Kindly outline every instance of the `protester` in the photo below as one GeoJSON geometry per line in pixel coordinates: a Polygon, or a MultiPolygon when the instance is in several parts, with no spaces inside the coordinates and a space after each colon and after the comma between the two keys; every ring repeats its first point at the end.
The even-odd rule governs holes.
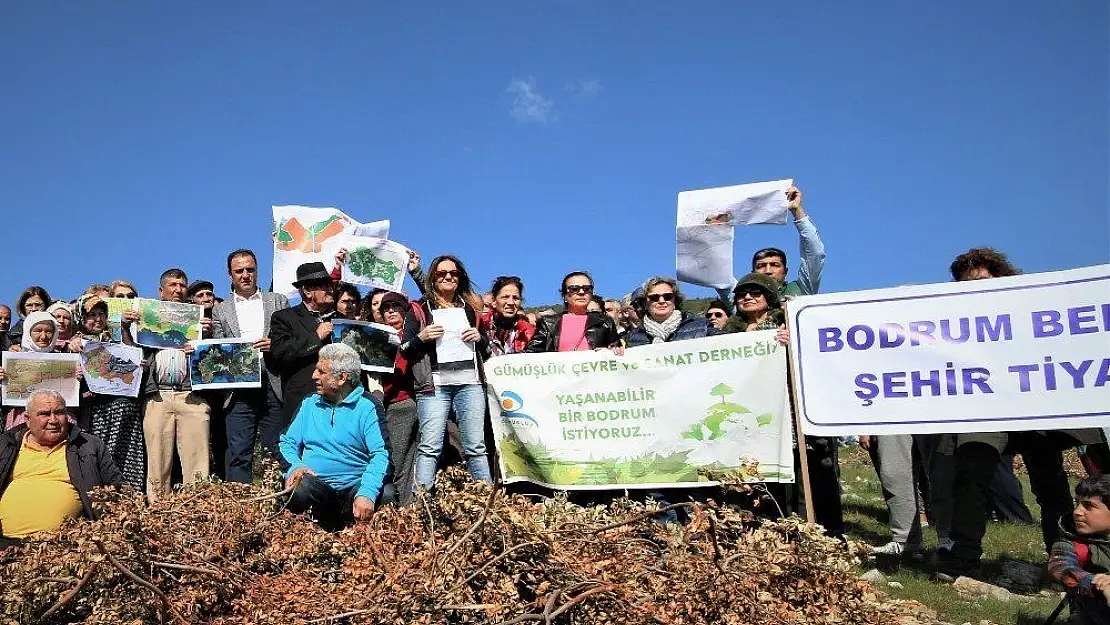
{"type": "Polygon", "coordinates": [[[640,325],[628,332],[623,339],[627,348],[651,344],[700,338],[718,333],[705,318],[684,312],[680,308],[684,299],[678,289],[677,283],[673,278],[657,276],[646,281],[643,286],[648,304],[647,313],[640,325]]]}
{"type": "Polygon", "coordinates": [[[357,287],[351,284],[343,282],[338,282],[335,288],[335,297],[336,301],[335,308],[337,318],[352,319],[356,319],[360,308],[361,296],[357,287]]]}
{"type": "Polygon", "coordinates": [[[55,391],[37,391],[29,399],[27,407],[28,419],[26,424],[0,435],[0,547],[12,545],[37,532],[56,530],[65,519],[82,515],[90,519],[96,518],[89,496],[91,489],[122,483],[122,478],[104,444],[95,436],[69,424],[66,403],[61,394],[55,391]]]}
{"type": "Polygon", "coordinates": [[[126,280],[118,279],[112,282],[109,288],[110,297],[119,298],[132,299],[138,297],[138,291],[134,284],[126,280]]]}
{"type": "MultiPolygon", "coordinates": [[[[81,422],[87,424],[88,430],[102,441],[125,482],[140,492],[146,492],[146,451],[141,406],[137,398],[92,393],[84,382],[82,386],[81,422]]],[[[70,351],[80,353],[87,342],[109,343],[113,339],[107,325],[108,308],[106,302],[97,295],[81,295],[73,309],[77,334],[69,342],[70,351]]]]}
{"type": "Polygon", "coordinates": [[[0,351],[7,351],[11,343],[8,334],[11,327],[12,312],[10,307],[5,304],[0,304],[0,351]]]}
{"type": "Polygon", "coordinates": [[[320,347],[312,375],[316,391],[305,399],[286,433],[281,436],[280,452],[289,466],[286,472],[286,487],[294,489],[289,498],[288,509],[295,513],[310,511],[324,529],[337,530],[354,522],[368,520],[377,506],[392,499],[391,489],[386,487],[389,459],[383,427],[374,403],[358,383],[361,366],[358,354],[348,345],[332,344],[320,347]]]}
{"type": "Polygon", "coordinates": [[[619,328],[621,319],[620,312],[622,307],[620,300],[610,299],[605,299],[604,302],[603,310],[613,321],[619,328]]]}
{"type": "Polygon", "coordinates": [[[492,481],[485,442],[485,391],[482,383],[481,362],[487,350],[486,341],[478,330],[478,314],[473,304],[481,301],[474,295],[470,279],[461,261],[456,257],[445,255],[435,258],[429,268],[424,290],[425,296],[406,315],[401,352],[409,364],[415,390],[420,424],[419,441],[416,460],[416,488],[433,488],[436,468],[441,453],[449,415],[453,409],[460,432],[464,458],[471,476],[476,480],[492,481]],[[473,356],[464,359],[439,362],[440,339],[446,336],[446,329],[440,320],[447,316],[446,311],[437,317],[437,312],[461,308],[467,327],[451,327],[454,337],[473,347],[473,356]]]}
{"type": "Polygon", "coordinates": [[[521,311],[524,288],[523,282],[516,276],[499,276],[494,280],[491,290],[494,299],[492,308],[481,316],[479,328],[484,335],[488,344],[491,357],[511,354],[522,353],[535,333],[535,327],[521,311]]]}
{"type": "MultiPolygon", "coordinates": [[[[394,371],[381,375],[390,456],[393,477],[400,505],[407,505],[411,502],[414,490],[415,464],[419,434],[419,421],[413,377],[409,373],[409,364],[403,353],[398,353],[394,371]]],[[[384,292],[381,297],[379,315],[386,324],[397,330],[399,336],[404,336],[406,314],[411,308],[409,301],[402,293],[384,292]]]]}
{"type": "Polygon", "coordinates": [[[212,282],[205,280],[196,280],[187,286],[186,291],[186,300],[191,303],[202,306],[203,312],[201,321],[202,333],[202,338],[207,339],[213,338],[213,324],[212,319],[213,309],[216,303],[216,298],[214,292],[214,286],[212,282]]]}
{"type": "Polygon", "coordinates": [[[253,453],[256,443],[260,445],[262,452],[271,458],[276,458],[279,437],[288,424],[281,406],[282,393],[280,377],[271,373],[269,360],[264,357],[271,351],[271,318],[274,313],[288,308],[288,299],[282,294],[261,291],[257,284],[258,268],[256,255],[250,249],[237,249],[227,256],[227,269],[231,284],[231,296],[213,309],[214,335],[217,339],[239,338],[253,341],[253,346],[263,354],[261,387],[254,389],[236,389],[231,392],[226,408],[225,433],[227,442],[226,463],[226,480],[250,484],[254,472],[253,453]]]}
{"type": "Polygon", "coordinates": [[[9,344],[18,345],[22,338],[24,320],[30,313],[44,311],[54,302],[44,288],[40,286],[30,286],[21,293],[16,304],[16,311],[20,320],[8,329],[9,344]]]}
{"type": "Polygon", "coordinates": [[[604,300],[601,296],[594,294],[591,298],[587,306],[587,312],[604,312],[604,300]]]}
{"type": "Polygon", "coordinates": [[[736,314],[725,323],[724,332],[739,332],[777,329],[785,325],[785,316],[778,290],[778,285],[771,277],[757,272],[753,272],[743,277],[733,289],[733,303],[736,314]]]}
{"type": "MultiPolygon", "coordinates": [[[[1103,445],[1102,431],[1095,429],[1082,430],[975,433],[957,435],[956,462],[953,493],[954,509],[951,532],[952,550],[938,550],[937,574],[942,581],[950,581],[962,575],[974,574],[979,569],[982,552],[982,541],[986,531],[991,479],[1004,451],[1010,450],[1021,454],[1025,463],[1031,489],[1041,509],[1041,526],[1045,547],[1048,552],[1060,536],[1057,520],[1073,508],[1067,476],[1063,467],[1063,450],[1079,445],[1103,445]]],[[[1016,275],[1020,273],[1004,254],[991,248],[974,248],[956,258],[950,266],[951,276],[957,281],[986,279],[1016,275]]]]}
{"type": "Polygon", "coordinates": [[[729,318],[729,305],[720,300],[714,300],[706,310],[705,317],[717,330],[723,330],[729,318]]]}
{"type": "MultiPolygon", "coordinates": [[[[227,445],[225,404],[229,396],[228,392],[215,389],[194,391],[209,405],[209,431],[210,473],[222,480],[226,480],[226,461],[227,445]]],[[[202,306],[203,311],[201,326],[203,339],[215,339],[214,329],[213,312],[217,302],[212,281],[196,280],[186,288],[186,297],[191,303],[202,306]]]]}
{"type": "MultiPolygon", "coordinates": [[[[44,311],[36,311],[28,314],[24,320],[23,329],[19,345],[13,345],[10,349],[14,351],[42,353],[52,353],[65,350],[65,346],[56,342],[58,324],[52,315],[44,311]]],[[[27,412],[25,408],[15,407],[8,410],[5,417],[5,430],[11,430],[26,422],[27,418],[27,412]]],[[[72,422],[76,423],[77,416],[75,410],[71,410],[69,417],[72,422]]],[[[0,366],[0,383],[5,379],[4,369],[0,366]]]]}
{"type": "MultiPolygon", "coordinates": [[[[58,329],[55,341],[60,344],[67,343],[74,333],[73,315],[71,306],[67,303],[62,301],[55,301],[47,308],[47,312],[51,314],[56,320],[58,329]]],[[[60,348],[64,351],[66,347],[60,348]]]]}
{"type": "Polygon", "coordinates": [[[563,278],[560,289],[566,309],[561,315],[542,317],[537,324],[535,334],[525,349],[528,353],[579,351],[617,346],[619,339],[614,321],[602,312],[588,312],[587,308],[592,299],[595,284],[587,272],[576,271],[568,274],[563,278]]]}
{"type": "Polygon", "coordinates": [[[1068,622],[1078,625],[1106,625],[1110,620],[1110,511],[1110,476],[1103,475],[1086,479],[1078,484],[1075,491],[1078,504],[1070,515],[1064,514],[1059,520],[1061,538],[1053,544],[1047,570],[1050,577],[1065,587],[1072,609],[1072,619],[1068,622]]]}
{"type": "Polygon", "coordinates": [[[892,535],[891,541],[874,549],[874,553],[895,556],[918,557],[923,552],[924,546],[919,509],[915,489],[913,450],[913,437],[909,435],[888,435],[874,436],[864,435],[859,438],[859,445],[868,452],[878,475],[889,514],[889,525],[892,535]]]}
{"type": "Polygon", "coordinates": [[[389,291],[382,289],[375,289],[363,299],[359,307],[358,319],[364,321],[382,324],[386,323],[380,312],[381,304],[383,298],[389,291]]]}
{"type": "Polygon", "coordinates": [[[303,399],[314,392],[315,386],[312,377],[319,350],[331,341],[332,327],[331,321],[334,315],[334,288],[332,278],[323,263],[312,262],[299,265],[296,274],[297,279],[292,285],[298,289],[302,301],[299,305],[274,312],[271,318],[269,331],[270,349],[264,354],[267,370],[280,376],[284,423],[291,423],[303,399]]]}
{"type": "MultiPolygon", "coordinates": [[[[186,484],[206,479],[209,474],[209,431],[210,407],[202,397],[191,390],[188,362],[192,347],[188,346],[184,349],[160,349],[144,348],[144,379],[142,393],[144,400],[144,435],[147,451],[147,496],[152,502],[171,493],[171,479],[175,450],[179,461],[183,480],[186,484]]],[[[171,268],[162,273],[159,280],[159,298],[163,301],[182,303],[186,302],[187,276],[181,269],[171,268]]],[[[129,345],[135,344],[131,326],[140,318],[136,310],[124,310],[121,316],[122,341],[129,345]]]]}

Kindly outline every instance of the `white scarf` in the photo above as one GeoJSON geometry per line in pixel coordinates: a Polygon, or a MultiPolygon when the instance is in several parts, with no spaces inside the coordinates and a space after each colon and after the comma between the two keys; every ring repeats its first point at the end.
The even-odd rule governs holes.
{"type": "Polygon", "coordinates": [[[52,352],[54,349],[54,343],[57,337],[58,325],[55,319],[51,314],[44,311],[37,311],[27,315],[23,322],[23,331],[21,343],[21,347],[23,351],[37,352],[52,352]],[[54,331],[54,337],[49,347],[45,348],[40,347],[33,339],[31,335],[31,331],[34,326],[48,321],[52,326],[54,331]]]}
{"type": "Polygon", "coordinates": [[[651,337],[653,343],[664,343],[678,328],[682,319],[682,313],[676,309],[670,316],[661,323],[654,321],[650,315],[646,315],[643,321],[646,332],[651,337]]]}

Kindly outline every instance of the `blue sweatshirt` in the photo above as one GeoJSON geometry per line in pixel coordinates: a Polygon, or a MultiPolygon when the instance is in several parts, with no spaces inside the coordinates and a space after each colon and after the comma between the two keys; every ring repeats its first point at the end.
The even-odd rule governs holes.
{"type": "Polygon", "coordinates": [[[299,467],[308,467],[324,483],[340,491],[358,485],[357,495],[375,501],[381,491],[389,463],[389,457],[381,432],[377,411],[371,399],[365,395],[362,386],[356,388],[335,406],[316,393],[304,399],[289,429],[281,437],[279,448],[282,455],[291,466],[286,473],[286,478],[299,467]]]}

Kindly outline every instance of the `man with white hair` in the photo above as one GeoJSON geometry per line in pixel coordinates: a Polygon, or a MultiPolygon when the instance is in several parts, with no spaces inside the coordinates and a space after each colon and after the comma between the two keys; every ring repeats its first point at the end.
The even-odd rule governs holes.
{"type": "Polygon", "coordinates": [[[65,519],[82,515],[91,519],[95,517],[88,491],[101,486],[123,484],[123,479],[101,439],[68,423],[64,397],[59,392],[43,390],[33,393],[26,406],[27,422],[0,435],[0,548],[14,544],[33,533],[57,529],[65,519]]]}
{"type": "Polygon", "coordinates": [[[360,384],[361,364],[357,353],[346,344],[330,344],[322,347],[312,377],[317,392],[304,399],[292,423],[280,440],[280,453],[291,466],[286,473],[286,488],[294,487],[288,507],[294,513],[310,511],[325,529],[335,530],[370,517],[376,505],[395,498],[392,485],[387,483],[389,460],[386,430],[379,418],[380,408],[360,384]]]}

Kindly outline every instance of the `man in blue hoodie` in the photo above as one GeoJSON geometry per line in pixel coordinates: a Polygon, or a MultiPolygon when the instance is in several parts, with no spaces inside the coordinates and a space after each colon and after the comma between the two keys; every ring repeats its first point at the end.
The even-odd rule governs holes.
{"type": "Polygon", "coordinates": [[[333,344],[322,347],[312,377],[317,392],[304,400],[287,432],[281,437],[279,450],[290,466],[286,473],[286,488],[295,487],[290,497],[288,509],[296,513],[310,511],[325,529],[335,530],[370,517],[376,505],[393,497],[386,485],[389,456],[385,432],[379,420],[379,408],[360,384],[360,359],[352,348],[344,344],[333,344]]]}

